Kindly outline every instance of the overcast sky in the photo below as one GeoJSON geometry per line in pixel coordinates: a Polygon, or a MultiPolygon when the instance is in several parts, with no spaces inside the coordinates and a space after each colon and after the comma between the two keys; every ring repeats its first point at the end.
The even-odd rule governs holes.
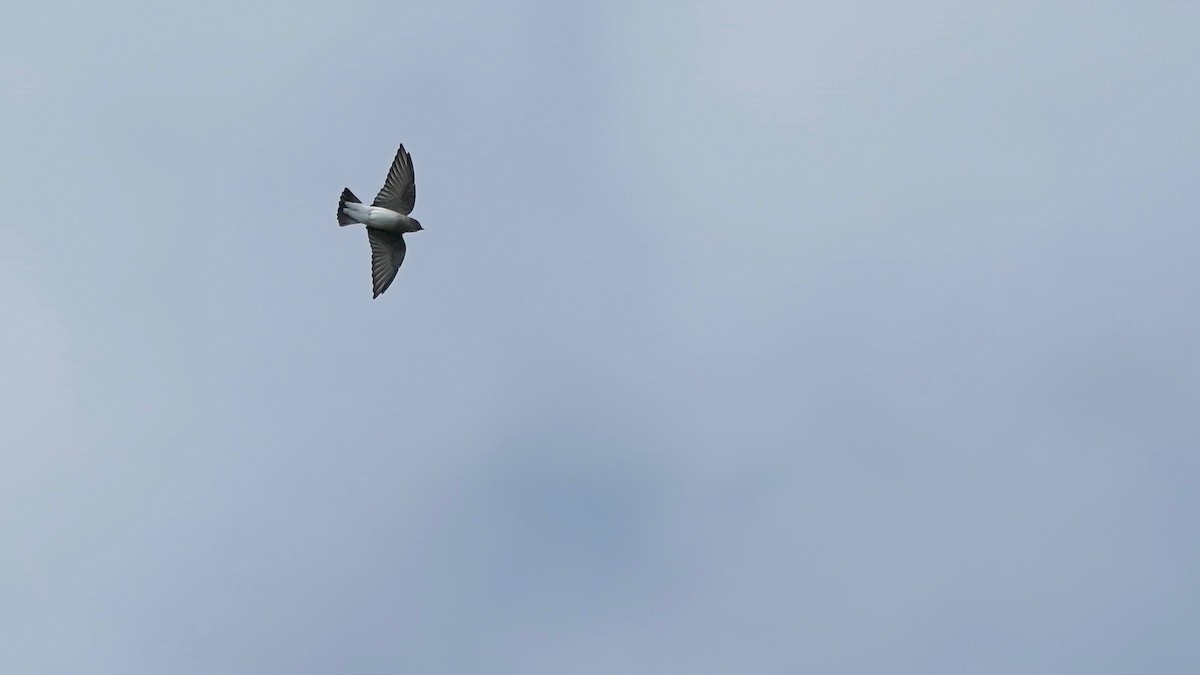
{"type": "Polygon", "coordinates": [[[0,55],[0,518],[0,660],[6,673],[863,673],[1194,673],[1200,671],[1200,188],[1200,6],[1193,2],[522,2],[214,2],[23,2],[6,8],[0,55]],[[372,301],[367,236],[334,220],[342,187],[373,197],[401,141],[414,157],[420,222],[394,286],[372,301]]]}

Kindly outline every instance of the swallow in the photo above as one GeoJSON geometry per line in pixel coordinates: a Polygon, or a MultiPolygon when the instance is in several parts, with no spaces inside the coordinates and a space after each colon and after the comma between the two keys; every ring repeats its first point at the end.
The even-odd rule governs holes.
{"type": "Polygon", "coordinates": [[[373,298],[377,298],[391,285],[405,256],[406,244],[402,235],[422,230],[422,226],[416,219],[409,216],[414,207],[416,197],[415,176],[411,157],[401,143],[384,184],[371,206],[364,205],[348,188],[344,188],[339,201],[337,220],[340,226],[355,224],[365,224],[372,254],[372,268],[373,298]]]}

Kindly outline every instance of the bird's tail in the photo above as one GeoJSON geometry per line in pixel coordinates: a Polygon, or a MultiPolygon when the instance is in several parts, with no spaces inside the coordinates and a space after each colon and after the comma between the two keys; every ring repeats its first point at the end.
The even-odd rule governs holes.
{"type": "Polygon", "coordinates": [[[342,211],[347,203],[362,203],[348,188],[344,188],[339,201],[339,205],[337,215],[338,225],[344,226],[358,222],[342,211]]]}

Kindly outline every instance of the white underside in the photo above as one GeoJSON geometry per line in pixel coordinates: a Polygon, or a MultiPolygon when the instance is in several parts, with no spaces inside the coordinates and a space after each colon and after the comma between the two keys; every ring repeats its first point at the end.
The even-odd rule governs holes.
{"type": "Polygon", "coordinates": [[[355,203],[346,203],[341,211],[355,221],[376,229],[398,232],[411,232],[417,229],[416,225],[411,219],[404,215],[386,208],[355,203]]]}

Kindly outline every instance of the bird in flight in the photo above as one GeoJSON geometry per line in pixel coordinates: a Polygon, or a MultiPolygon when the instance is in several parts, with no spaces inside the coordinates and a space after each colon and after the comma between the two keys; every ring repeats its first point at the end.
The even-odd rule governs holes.
{"type": "Polygon", "coordinates": [[[373,298],[377,298],[391,285],[405,256],[406,248],[403,234],[423,230],[421,224],[414,218],[408,217],[414,207],[416,198],[415,177],[411,157],[401,144],[383,186],[371,206],[365,206],[347,187],[342,191],[337,214],[338,225],[343,226],[357,223],[365,225],[372,253],[372,268],[373,298]]]}

